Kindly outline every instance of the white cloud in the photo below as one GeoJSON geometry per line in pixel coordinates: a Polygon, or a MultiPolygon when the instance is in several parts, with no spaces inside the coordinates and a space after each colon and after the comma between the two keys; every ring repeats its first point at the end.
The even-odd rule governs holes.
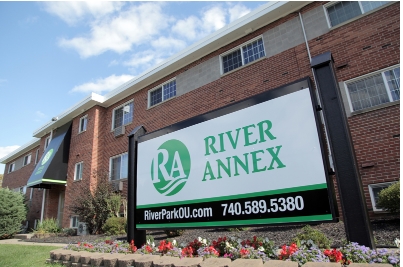
{"type": "Polygon", "coordinates": [[[80,2],[43,2],[44,7],[47,12],[57,16],[68,24],[70,25],[74,25],[86,16],[90,16],[96,19],[119,10],[120,10],[124,3],[118,2],[100,1],[80,2]]]}
{"type": "MultiPolygon", "coordinates": [[[[0,147],[0,159],[6,156],[13,151],[19,148],[21,146],[15,145],[11,146],[0,147]]],[[[0,164],[0,174],[3,174],[4,172],[4,166],[5,166],[4,164],[0,164]]]]}
{"type": "Polygon", "coordinates": [[[121,12],[115,16],[107,16],[92,22],[90,33],[85,36],[77,37],[70,39],[60,39],[59,45],[66,48],[71,48],[77,50],[81,57],[85,58],[98,55],[110,50],[121,54],[132,49],[132,44],[139,45],[147,43],[155,36],[159,36],[161,30],[167,27],[170,18],[162,13],[162,4],[158,3],[145,3],[137,6],[133,5],[126,10],[121,12]]]}
{"type": "Polygon", "coordinates": [[[198,18],[194,16],[191,16],[187,18],[186,19],[177,21],[177,23],[172,27],[172,31],[190,40],[193,40],[197,38],[199,29],[202,24],[202,21],[198,18]]]}
{"type": "Polygon", "coordinates": [[[225,23],[226,10],[218,6],[209,9],[205,12],[204,13],[202,17],[203,25],[204,30],[208,32],[212,32],[217,30],[225,26],[226,22],[225,23]]]}
{"type": "Polygon", "coordinates": [[[98,79],[94,82],[91,82],[85,83],[81,85],[76,86],[69,92],[86,92],[84,93],[93,92],[98,93],[107,92],[112,90],[120,86],[126,82],[134,78],[134,76],[130,75],[121,75],[119,76],[113,75],[110,76],[102,79],[103,78],[98,79]]]}
{"type": "Polygon", "coordinates": [[[177,51],[181,50],[187,46],[185,45],[187,45],[185,41],[175,38],[169,37],[164,37],[162,36],[157,39],[152,41],[151,44],[154,48],[158,49],[171,50],[177,50],[177,51]]]}
{"type": "Polygon", "coordinates": [[[230,16],[229,21],[231,22],[247,14],[251,11],[250,9],[242,5],[238,4],[234,5],[236,6],[230,7],[228,11],[230,16]]]}

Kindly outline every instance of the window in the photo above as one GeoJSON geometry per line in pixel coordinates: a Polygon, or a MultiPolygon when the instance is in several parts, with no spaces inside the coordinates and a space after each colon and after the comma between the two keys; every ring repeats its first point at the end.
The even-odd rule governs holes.
{"type": "Polygon", "coordinates": [[[25,195],[26,193],[26,191],[27,187],[25,186],[21,187],[20,187],[13,189],[14,192],[18,192],[25,195]]]}
{"type": "Polygon", "coordinates": [[[13,172],[15,169],[15,163],[16,162],[12,163],[9,165],[8,172],[9,173],[13,172]]]}
{"type": "Polygon", "coordinates": [[[121,179],[128,178],[128,155],[129,154],[125,153],[118,156],[112,157],[110,160],[110,180],[117,180],[121,179]]]}
{"type": "Polygon", "coordinates": [[[383,211],[383,209],[379,208],[377,208],[376,204],[379,198],[379,194],[381,190],[386,188],[390,186],[394,182],[388,182],[386,183],[372,184],[368,186],[371,199],[372,206],[374,211],[383,211]]]}
{"type": "Polygon", "coordinates": [[[82,180],[83,164],[83,162],[80,162],[75,164],[74,181],[81,180],[82,180]]]}
{"type": "Polygon", "coordinates": [[[37,149],[35,157],[35,164],[37,164],[39,159],[39,149],[37,149]]]}
{"type": "Polygon", "coordinates": [[[328,5],[324,5],[327,12],[329,25],[331,27],[335,26],[351,19],[379,7],[388,3],[390,1],[340,1],[342,2],[331,3],[328,5]]]}
{"type": "Polygon", "coordinates": [[[24,157],[23,163],[23,166],[25,166],[29,164],[30,164],[31,160],[31,154],[27,155],[24,157]]]}
{"type": "Polygon", "coordinates": [[[45,149],[49,146],[50,140],[50,136],[49,136],[45,139],[44,150],[47,150],[45,149]]]}
{"type": "Polygon", "coordinates": [[[221,56],[222,66],[222,73],[226,73],[256,60],[265,56],[265,52],[263,43],[263,39],[261,37],[258,39],[256,39],[233,50],[229,53],[227,53],[221,56]]]}
{"type": "Polygon", "coordinates": [[[72,216],[70,220],[70,227],[73,228],[78,228],[78,224],[79,220],[77,219],[80,217],[76,216],[72,216]]]}
{"type": "Polygon", "coordinates": [[[398,66],[360,77],[346,82],[347,95],[348,95],[351,111],[356,111],[372,107],[381,104],[400,100],[400,66],[398,66]]]}
{"type": "Polygon", "coordinates": [[[149,98],[148,96],[149,102],[149,107],[151,107],[166,100],[175,96],[176,96],[176,80],[172,80],[160,86],[149,91],[149,98]]]}
{"type": "Polygon", "coordinates": [[[87,127],[88,116],[87,115],[81,118],[80,119],[79,129],[79,133],[86,131],[87,127]]]}
{"type": "Polygon", "coordinates": [[[127,103],[119,107],[114,109],[113,114],[113,126],[112,128],[114,129],[118,127],[126,125],[132,122],[133,116],[133,102],[129,102],[131,103],[127,103]]]}

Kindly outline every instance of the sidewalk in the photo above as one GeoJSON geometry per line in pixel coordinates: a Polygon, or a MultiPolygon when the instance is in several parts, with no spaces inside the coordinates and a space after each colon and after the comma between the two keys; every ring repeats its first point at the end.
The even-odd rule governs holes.
{"type": "Polygon", "coordinates": [[[69,244],[57,243],[49,243],[31,242],[25,242],[21,239],[13,238],[15,239],[6,239],[0,240],[0,245],[3,244],[7,244],[24,245],[34,245],[39,246],[37,245],[48,246],[54,246],[61,247],[65,247],[69,244]]]}

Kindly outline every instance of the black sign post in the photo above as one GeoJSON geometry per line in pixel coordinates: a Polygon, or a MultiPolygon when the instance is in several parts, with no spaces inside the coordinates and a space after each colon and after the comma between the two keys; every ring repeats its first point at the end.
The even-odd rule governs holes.
{"type": "Polygon", "coordinates": [[[127,234],[127,242],[134,240],[135,245],[139,248],[146,243],[146,230],[137,230],[135,226],[135,221],[136,199],[137,183],[136,179],[137,171],[137,141],[138,137],[146,132],[143,126],[137,126],[128,136],[129,140],[128,157],[128,194],[127,192],[128,199],[128,203],[127,234]]]}
{"type": "Polygon", "coordinates": [[[333,66],[333,60],[330,51],[326,53],[313,57],[311,63],[317,83],[321,103],[329,140],[330,148],[334,157],[334,165],[339,191],[347,239],[353,242],[357,242],[361,245],[367,246],[371,248],[375,248],[373,235],[365,202],[361,181],[357,167],[356,160],[353,152],[353,148],[347,121],[333,66]]]}

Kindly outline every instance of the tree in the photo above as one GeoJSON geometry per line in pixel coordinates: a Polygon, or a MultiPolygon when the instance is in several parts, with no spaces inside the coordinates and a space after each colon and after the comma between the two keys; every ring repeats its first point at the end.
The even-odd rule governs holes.
{"type": "Polygon", "coordinates": [[[21,223],[26,219],[27,211],[26,206],[24,203],[24,197],[21,193],[12,191],[7,188],[0,188],[0,239],[10,238],[12,237],[21,230],[21,223]]]}
{"type": "Polygon", "coordinates": [[[83,185],[76,190],[74,190],[72,197],[73,201],[69,208],[73,213],[79,216],[79,220],[87,224],[87,228],[91,234],[98,234],[102,233],[102,227],[108,218],[112,217],[119,214],[121,200],[121,196],[115,192],[112,185],[109,181],[109,177],[107,173],[103,172],[94,172],[93,177],[95,182],[92,184],[83,185]]]}
{"type": "Polygon", "coordinates": [[[0,187],[1,189],[2,185],[4,174],[0,174],[0,187]]]}
{"type": "Polygon", "coordinates": [[[398,213],[400,209],[400,181],[396,183],[395,183],[384,189],[380,191],[378,200],[377,205],[377,207],[382,208],[392,213],[398,213]]]}

